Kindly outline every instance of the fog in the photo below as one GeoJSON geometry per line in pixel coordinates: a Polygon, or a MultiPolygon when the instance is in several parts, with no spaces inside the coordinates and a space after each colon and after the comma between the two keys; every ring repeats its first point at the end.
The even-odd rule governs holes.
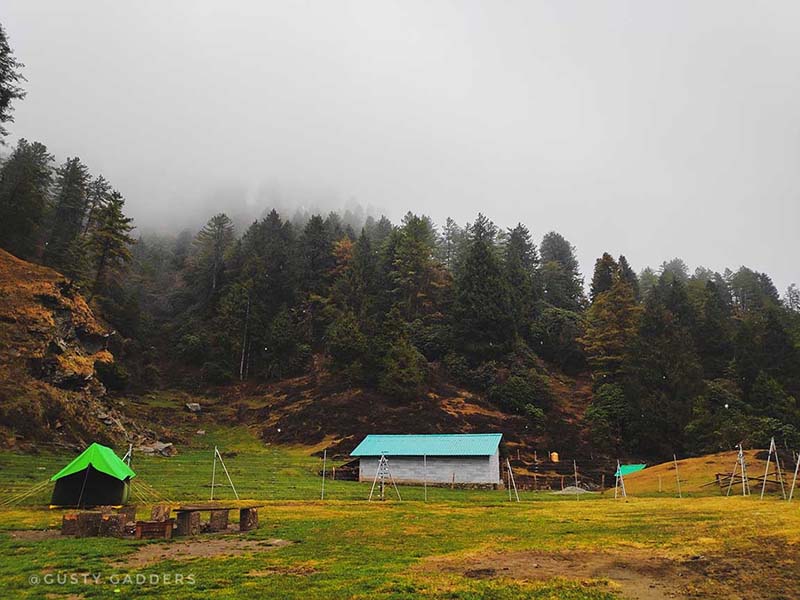
{"type": "Polygon", "coordinates": [[[195,226],[220,209],[248,218],[274,205],[289,213],[299,206],[322,210],[359,206],[397,221],[407,210],[428,214],[439,224],[449,215],[462,224],[482,211],[504,227],[523,221],[538,240],[547,230],[557,230],[577,246],[585,275],[601,252],[625,253],[636,270],[676,256],[719,270],[744,264],[772,275],[780,290],[800,278],[800,34],[800,2],[679,1],[401,1],[114,2],[5,0],[0,15],[18,59],[25,63],[27,98],[17,103],[10,144],[18,137],[42,141],[61,159],[76,154],[120,189],[141,231],[195,226]]]}

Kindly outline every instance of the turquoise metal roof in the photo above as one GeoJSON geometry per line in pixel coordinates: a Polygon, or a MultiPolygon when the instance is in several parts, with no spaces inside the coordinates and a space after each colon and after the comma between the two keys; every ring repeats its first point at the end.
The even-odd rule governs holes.
{"type": "Polygon", "coordinates": [[[501,433],[487,433],[485,434],[441,434],[419,435],[367,435],[357,447],[351,452],[351,456],[379,456],[383,454],[387,456],[487,456],[495,454],[502,437],[501,433]]]}

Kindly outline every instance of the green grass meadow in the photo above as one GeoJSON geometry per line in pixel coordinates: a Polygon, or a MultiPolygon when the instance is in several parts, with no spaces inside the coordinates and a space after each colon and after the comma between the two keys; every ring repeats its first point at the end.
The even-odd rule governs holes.
{"type": "MultiPolygon", "coordinates": [[[[179,559],[168,554],[154,563],[128,567],[125,563],[143,546],[154,542],[100,538],[53,537],[33,540],[16,532],[60,526],[62,511],[46,508],[51,489],[0,509],[0,587],[8,598],[161,598],[173,599],[244,598],[535,598],[602,599],[619,597],[619,587],[604,578],[551,577],[543,579],[503,577],[475,579],[460,571],[437,568],[438,560],[456,560],[485,553],[630,550],[679,558],[701,553],[743,552],[765,538],[789,545],[800,543],[800,517],[796,506],[771,498],[760,502],[755,498],[634,498],[613,500],[613,492],[604,496],[563,497],[545,493],[521,492],[522,502],[509,502],[507,492],[428,488],[428,502],[423,502],[423,488],[402,486],[403,501],[366,502],[370,484],[327,480],[325,501],[320,501],[320,460],[307,449],[263,446],[245,432],[210,432],[203,444],[220,444],[222,452],[239,452],[225,460],[241,498],[262,502],[260,529],[246,534],[202,535],[196,541],[222,537],[255,541],[282,540],[290,543],[279,547],[250,545],[244,553],[179,559]],[[125,582],[124,576],[176,574],[192,575],[193,584],[125,582]],[[44,575],[101,574],[101,583],[43,583],[44,575]]],[[[191,447],[170,458],[134,456],[134,465],[146,495],[154,493],[173,502],[209,499],[212,455],[208,447],[191,447]]],[[[60,454],[25,455],[0,452],[0,478],[3,501],[47,477],[70,458],[60,454]]],[[[233,498],[230,488],[219,487],[217,498],[233,498]]],[[[147,503],[139,504],[142,516],[150,514],[147,503]]],[[[170,546],[187,543],[183,538],[170,542],[170,546]]]]}

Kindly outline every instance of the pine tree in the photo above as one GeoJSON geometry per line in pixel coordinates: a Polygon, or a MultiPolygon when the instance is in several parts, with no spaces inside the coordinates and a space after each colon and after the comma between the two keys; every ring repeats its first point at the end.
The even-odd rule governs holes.
{"type": "Polygon", "coordinates": [[[68,159],[57,171],[57,192],[52,230],[44,254],[45,263],[71,277],[80,278],[85,275],[86,263],[86,251],[83,238],[84,220],[87,216],[90,175],[87,167],[81,163],[78,157],[68,159]]]}
{"type": "Polygon", "coordinates": [[[13,113],[12,101],[25,98],[26,93],[19,84],[26,80],[19,70],[25,65],[17,61],[10,46],[5,30],[0,23],[0,143],[4,143],[3,139],[8,133],[3,124],[13,121],[13,113]]]}
{"type": "Polygon", "coordinates": [[[508,351],[513,340],[513,321],[506,278],[503,273],[495,241],[497,234],[497,227],[480,213],[469,229],[469,239],[463,265],[455,280],[455,300],[453,310],[453,329],[458,342],[466,355],[478,362],[498,357],[508,351]]]}
{"type": "Polygon", "coordinates": [[[618,271],[621,278],[629,284],[634,292],[634,295],[638,302],[640,298],[639,280],[634,271],[630,266],[625,256],[620,254],[618,261],[618,271]]]}
{"type": "Polygon", "coordinates": [[[234,239],[234,230],[233,225],[229,217],[223,213],[219,213],[211,218],[203,228],[197,234],[194,241],[195,253],[193,259],[193,267],[196,282],[207,297],[212,296],[217,290],[224,266],[224,260],[227,253],[232,247],[234,239]]]}
{"type": "Polygon", "coordinates": [[[88,235],[87,248],[94,267],[94,275],[90,298],[101,291],[110,276],[117,273],[131,261],[132,257],[130,249],[135,240],[129,234],[133,230],[132,219],[125,216],[123,212],[124,200],[119,192],[113,190],[105,203],[94,209],[93,226],[88,235]]]}
{"type": "Polygon", "coordinates": [[[632,372],[627,395],[636,405],[638,444],[642,451],[663,455],[682,448],[684,429],[691,419],[694,400],[702,391],[702,368],[691,333],[695,322],[684,283],[670,274],[664,274],[647,298],[642,316],[638,338],[632,352],[632,372]]]}
{"type": "Polygon", "coordinates": [[[508,237],[504,249],[504,268],[508,286],[515,329],[518,336],[529,339],[531,325],[535,316],[535,305],[541,298],[541,291],[539,287],[539,260],[536,247],[532,241],[528,229],[520,223],[508,232],[508,237]]]}
{"type": "Polygon", "coordinates": [[[466,232],[452,218],[448,217],[437,242],[437,254],[440,261],[444,266],[452,272],[456,271],[456,260],[460,250],[466,238],[466,232]]]}
{"type": "Polygon", "coordinates": [[[0,245],[17,256],[31,260],[40,253],[52,181],[52,158],[45,146],[37,142],[30,143],[21,138],[10,157],[4,162],[0,171],[0,245]]]}
{"type": "Polygon", "coordinates": [[[581,341],[594,377],[599,382],[617,382],[621,380],[626,362],[629,357],[638,334],[639,323],[642,309],[636,302],[632,288],[621,276],[615,274],[611,287],[595,296],[593,304],[588,310],[586,329],[581,341]]]}
{"type": "Polygon", "coordinates": [[[544,300],[553,306],[573,311],[581,310],[585,303],[583,288],[583,280],[580,274],[578,262],[575,252],[575,248],[561,235],[553,231],[545,235],[540,246],[544,300]]]}
{"type": "Polygon", "coordinates": [[[402,226],[397,230],[397,237],[389,273],[389,278],[393,285],[392,294],[402,316],[407,322],[411,322],[430,310],[435,301],[434,297],[437,265],[434,256],[436,240],[436,234],[432,224],[427,217],[420,217],[409,213],[404,217],[402,226]]]}
{"type": "Polygon", "coordinates": [[[596,260],[590,288],[590,297],[592,301],[600,294],[611,289],[616,274],[618,270],[618,265],[611,255],[607,253],[603,253],[602,257],[596,260]]]}
{"type": "Polygon", "coordinates": [[[331,230],[321,216],[313,215],[304,228],[301,242],[302,252],[303,282],[307,291],[318,296],[326,296],[334,267],[333,246],[334,239],[331,230]]]}
{"type": "Polygon", "coordinates": [[[91,181],[88,187],[87,194],[87,215],[84,221],[83,233],[84,235],[94,226],[98,219],[98,214],[109,201],[111,196],[114,191],[110,183],[101,175],[91,181]]]}

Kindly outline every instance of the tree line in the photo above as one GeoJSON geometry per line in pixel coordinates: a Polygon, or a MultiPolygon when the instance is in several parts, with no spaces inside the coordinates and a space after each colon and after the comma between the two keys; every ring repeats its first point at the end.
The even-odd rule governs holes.
{"type": "MultiPolygon", "coordinates": [[[[0,165],[0,246],[22,258],[49,265],[68,276],[121,335],[111,339],[119,361],[99,374],[107,386],[115,389],[275,380],[316,371],[319,360],[342,384],[373,388],[401,403],[420,400],[440,377],[482,393],[503,410],[528,418],[532,428],[547,428],[554,400],[553,373],[591,378],[592,400],[585,417],[594,448],[655,456],[729,449],[739,441],[764,446],[772,435],[795,448],[800,441],[800,414],[795,400],[800,392],[800,290],[792,284],[782,299],[768,275],[744,267],[719,273],[700,267],[692,273],[679,258],[636,273],[626,258],[605,253],[597,259],[587,293],[573,245],[557,232],[546,233],[537,245],[525,225],[503,230],[482,214],[464,226],[449,219],[439,231],[428,217],[408,213],[398,225],[384,217],[360,222],[334,213],[287,220],[273,210],[238,234],[226,214],[214,215],[199,232],[144,237],[133,243],[133,221],[124,214],[124,199],[103,176],[93,176],[79,158],[69,158],[59,166],[43,144],[21,139],[0,165]]],[[[5,144],[6,123],[12,122],[12,101],[24,98],[21,70],[0,25],[0,143],[5,144]]]]}
{"type": "MultiPolygon", "coordinates": [[[[230,218],[218,213],[195,235],[185,233],[173,238],[151,236],[136,243],[128,292],[137,296],[142,330],[169,332],[164,338],[190,380],[199,372],[207,384],[278,379],[310,372],[315,357],[324,357],[327,367],[345,384],[374,388],[402,403],[421,398],[439,376],[485,394],[503,410],[529,417],[532,427],[546,428],[553,399],[551,373],[591,374],[593,400],[585,418],[595,447],[611,450],[620,448],[646,454],[724,449],[744,439],[762,441],[774,434],[787,443],[799,442],[800,415],[795,400],[800,389],[800,303],[795,285],[781,298],[768,275],[744,267],[719,273],[700,267],[692,273],[679,258],[636,273],[624,256],[603,255],[597,259],[586,296],[574,246],[557,232],[548,232],[537,245],[525,225],[503,230],[482,214],[463,227],[450,218],[439,231],[428,217],[408,213],[399,224],[371,217],[362,224],[344,222],[337,213],[287,220],[273,210],[237,236],[230,218]]],[[[154,381],[166,374],[151,373],[154,381]]]]}

